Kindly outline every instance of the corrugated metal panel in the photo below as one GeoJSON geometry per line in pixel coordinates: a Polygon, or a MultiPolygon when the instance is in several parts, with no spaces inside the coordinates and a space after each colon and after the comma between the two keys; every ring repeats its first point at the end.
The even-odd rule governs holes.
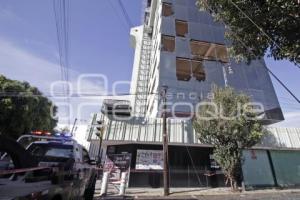
{"type": "MultiPolygon", "coordinates": [[[[162,142],[162,125],[163,121],[161,118],[140,120],[142,118],[133,119],[126,121],[122,121],[104,120],[109,122],[104,126],[108,127],[105,129],[104,138],[106,140],[124,141],[145,142],[162,142]]],[[[195,133],[191,127],[191,125],[189,121],[178,120],[174,119],[167,119],[167,128],[169,135],[169,141],[172,143],[195,143],[196,139],[195,133]]]]}
{"type": "Polygon", "coordinates": [[[282,146],[290,148],[292,147],[289,135],[287,129],[283,128],[278,128],[280,129],[276,131],[280,133],[278,134],[280,139],[281,143],[282,146]]]}
{"type": "Polygon", "coordinates": [[[258,146],[277,148],[300,148],[300,128],[296,128],[268,127],[267,129],[269,132],[268,136],[263,140],[262,145],[260,145],[258,146]]]}
{"type": "MultiPolygon", "coordinates": [[[[105,127],[104,140],[115,141],[149,142],[154,143],[162,143],[162,128],[163,118],[144,119],[140,118],[135,118],[125,121],[119,121],[111,120],[106,117],[101,116],[100,118],[105,121],[105,127]]],[[[274,148],[300,148],[300,128],[287,128],[267,127],[268,134],[257,147],[274,148]]],[[[177,143],[186,144],[201,144],[194,129],[190,120],[167,119],[167,128],[169,136],[169,142],[179,144],[177,143]]],[[[93,134],[90,139],[94,140],[98,138],[93,134]]]]}
{"type": "Polygon", "coordinates": [[[300,133],[298,129],[298,132],[296,128],[290,128],[289,130],[288,128],[288,132],[290,137],[291,143],[293,148],[299,148],[300,146],[300,133]]]}

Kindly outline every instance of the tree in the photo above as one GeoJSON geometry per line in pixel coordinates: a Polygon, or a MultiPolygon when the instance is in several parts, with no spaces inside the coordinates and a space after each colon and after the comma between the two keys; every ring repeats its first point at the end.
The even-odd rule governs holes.
{"type": "Polygon", "coordinates": [[[55,107],[50,100],[43,96],[41,92],[35,87],[30,86],[30,84],[26,82],[21,82],[13,80],[8,79],[0,74],[0,134],[8,136],[15,139],[21,135],[27,133],[31,131],[36,130],[52,131],[57,124],[57,120],[52,117],[51,114],[55,115],[57,111],[56,105],[55,107]]]}
{"type": "Polygon", "coordinates": [[[231,55],[237,58],[245,58],[250,62],[251,59],[263,57],[266,54],[273,57],[276,60],[287,59],[296,64],[300,64],[300,2],[297,0],[285,1],[287,0],[253,0],[249,1],[243,0],[199,0],[198,4],[200,8],[209,11],[217,21],[222,21],[226,24],[228,28],[225,35],[232,43],[230,50],[231,55]]]}
{"type": "Polygon", "coordinates": [[[214,145],[213,155],[215,160],[221,167],[225,175],[230,182],[231,187],[233,190],[237,190],[239,181],[242,176],[241,172],[242,158],[242,153],[243,149],[249,148],[258,143],[264,135],[262,126],[257,114],[253,111],[250,103],[250,99],[247,95],[236,93],[231,87],[219,88],[213,85],[212,92],[214,99],[202,102],[198,109],[196,117],[193,122],[193,125],[198,135],[199,139],[202,143],[214,145]]]}

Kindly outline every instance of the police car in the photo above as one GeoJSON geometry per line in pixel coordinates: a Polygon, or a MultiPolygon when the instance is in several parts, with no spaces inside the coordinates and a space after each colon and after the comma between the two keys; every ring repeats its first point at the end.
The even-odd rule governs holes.
{"type": "Polygon", "coordinates": [[[90,159],[88,152],[84,147],[71,138],[67,137],[63,134],[57,134],[53,136],[42,134],[36,134],[32,135],[23,135],[17,141],[24,146],[26,150],[37,162],[39,167],[45,167],[45,170],[41,170],[37,172],[38,178],[47,176],[51,181],[51,188],[55,185],[55,189],[46,189],[47,193],[43,196],[47,199],[77,199],[82,197],[88,200],[93,199],[97,175],[95,161],[90,159]]]}

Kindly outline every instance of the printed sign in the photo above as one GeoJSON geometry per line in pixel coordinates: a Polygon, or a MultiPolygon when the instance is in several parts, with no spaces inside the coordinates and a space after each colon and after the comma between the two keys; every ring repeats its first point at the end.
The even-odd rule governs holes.
{"type": "Polygon", "coordinates": [[[137,152],[136,163],[136,169],[145,170],[162,170],[163,168],[163,151],[161,150],[139,150],[138,148],[137,152]]]}
{"type": "Polygon", "coordinates": [[[121,178],[121,173],[123,172],[127,172],[127,176],[126,181],[128,185],[128,179],[130,171],[131,155],[130,153],[125,153],[127,154],[111,154],[107,155],[103,168],[103,172],[109,172],[109,178],[108,182],[111,183],[116,184],[120,184],[121,178]]]}
{"type": "Polygon", "coordinates": [[[127,153],[125,154],[111,154],[107,155],[104,166],[104,171],[110,171],[116,169],[120,169],[118,170],[124,171],[128,170],[130,168],[131,158],[131,154],[127,153]]]}

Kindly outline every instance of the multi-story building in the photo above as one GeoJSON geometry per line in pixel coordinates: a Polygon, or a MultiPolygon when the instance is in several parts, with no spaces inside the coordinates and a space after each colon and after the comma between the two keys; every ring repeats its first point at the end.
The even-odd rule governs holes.
{"type": "MultiPolygon", "coordinates": [[[[171,180],[171,186],[205,186],[224,185],[224,178],[222,172],[211,158],[212,150],[210,144],[201,144],[193,127],[191,118],[195,112],[196,104],[207,98],[212,98],[210,92],[213,84],[220,87],[229,86],[250,96],[253,102],[257,102],[262,105],[265,125],[270,124],[283,120],[283,115],[270,78],[265,66],[264,60],[253,60],[249,65],[245,62],[237,62],[228,56],[227,48],[230,43],[224,39],[225,26],[219,22],[215,22],[210,14],[204,11],[199,11],[195,0],[148,0],[145,12],[144,25],[131,29],[131,43],[135,50],[135,54],[130,92],[132,94],[131,106],[125,106],[125,115],[115,118],[108,112],[99,113],[92,121],[101,120],[105,125],[105,130],[101,147],[103,151],[102,158],[109,154],[129,152],[132,156],[129,186],[162,186],[161,156],[159,152],[162,148],[162,98],[160,94],[162,86],[168,86],[168,116],[167,125],[169,140],[169,153],[171,180]],[[129,118],[128,110],[132,111],[129,118]],[[213,171],[213,176],[210,175],[209,171],[213,171]],[[145,159],[149,154],[151,158],[145,159]]],[[[282,138],[293,137],[295,143],[292,147],[288,146],[288,142],[281,139],[276,130],[270,129],[270,135],[253,150],[244,152],[246,161],[243,167],[246,184],[251,185],[277,185],[274,174],[279,176],[273,166],[272,159],[276,160],[276,165],[281,166],[276,158],[277,149],[290,148],[294,150],[300,147],[300,129],[290,131],[282,138]],[[258,171],[251,166],[255,164],[259,165],[262,170],[258,171]],[[266,179],[252,179],[258,174],[266,179]]],[[[99,141],[92,127],[86,136],[91,143],[90,153],[96,156],[99,151],[99,141]]],[[[107,101],[102,108],[118,108],[117,101],[107,101]]],[[[293,159],[286,155],[287,159],[294,160],[295,156],[291,154],[293,159]]],[[[300,165],[300,160],[296,158],[298,164],[300,165]]]]}
{"type": "Polygon", "coordinates": [[[251,96],[253,101],[261,103],[265,111],[265,115],[266,123],[270,124],[284,119],[270,78],[266,70],[264,60],[253,60],[250,65],[243,61],[238,63],[230,58],[229,59],[226,46],[227,43],[224,37],[225,28],[223,24],[214,21],[210,14],[204,11],[200,11],[196,4],[196,0],[158,0],[152,2],[150,7],[146,9],[145,22],[143,26],[133,28],[131,32],[132,38],[132,42],[136,50],[133,72],[131,92],[138,94],[133,102],[134,112],[140,116],[153,117],[160,117],[162,113],[162,100],[159,94],[163,85],[168,86],[168,102],[170,111],[169,115],[173,117],[191,116],[195,109],[197,103],[205,98],[209,97],[212,85],[214,84],[221,87],[230,86],[251,96]]]}

